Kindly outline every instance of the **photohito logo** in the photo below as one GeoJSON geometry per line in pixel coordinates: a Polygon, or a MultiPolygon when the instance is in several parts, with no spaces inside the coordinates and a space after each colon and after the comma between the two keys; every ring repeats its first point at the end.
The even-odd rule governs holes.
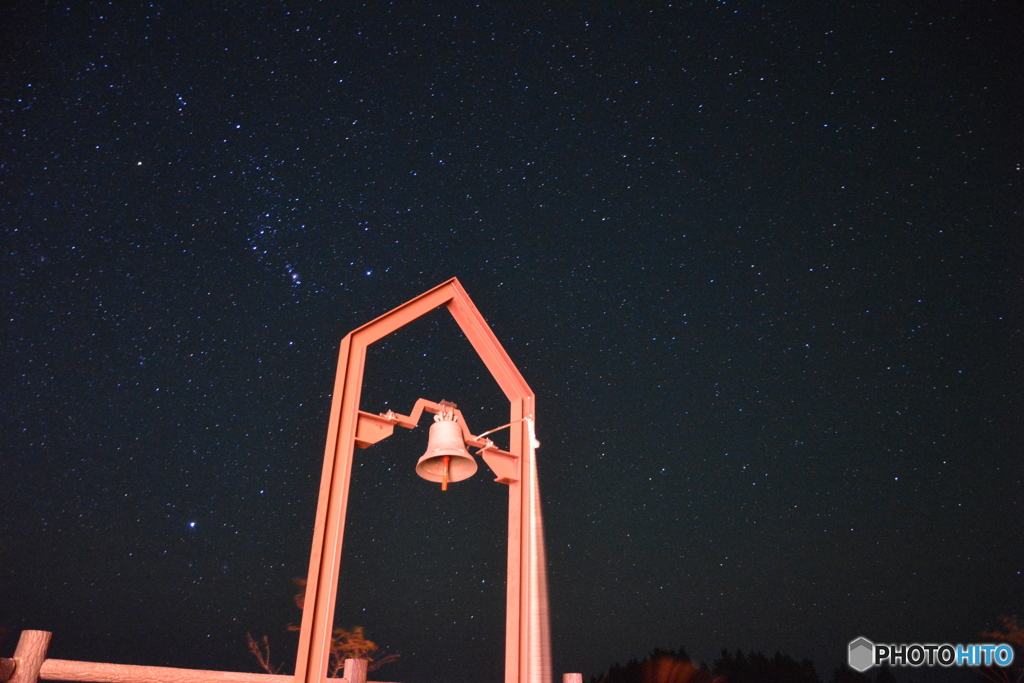
{"type": "Polygon", "coordinates": [[[863,672],[872,667],[887,664],[891,666],[932,666],[937,665],[945,667],[956,666],[995,666],[1008,667],[1014,660],[1014,651],[1009,644],[973,644],[969,645],[933,644],[876,644],[863,637],[859,637],[848,644],[848,662],[850,667],[859,672],[863,672]]]}

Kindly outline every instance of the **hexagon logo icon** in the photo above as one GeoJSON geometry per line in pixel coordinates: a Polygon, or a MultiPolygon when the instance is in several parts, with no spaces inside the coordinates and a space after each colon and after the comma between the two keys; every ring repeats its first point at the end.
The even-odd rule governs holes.
{"type": "Polygon", "coordinates": [[[863,672],[870,668],[874,663],[874,644],[870,641],[863,637],[859,637],[848,644],[848,662],[850,667],[859,672],[863,672]]]}

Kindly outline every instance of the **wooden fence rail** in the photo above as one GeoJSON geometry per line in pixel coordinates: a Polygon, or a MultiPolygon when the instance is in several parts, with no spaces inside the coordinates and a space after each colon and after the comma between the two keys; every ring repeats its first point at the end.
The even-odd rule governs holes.
{"type": "MultiPolygon", "coordinates": [[[[295,676],[281,675],[115,664],[53,659],[47,659],[47,653],[52,634],[46,631],[24,630],[21,635],[13,658],[0,658],[0,683],[37,683],[41,680],[68,681],[87,683],[295,683],[295,676]]],[[[367,661],[350,659],[345,662],[345,677],[326,679],[324,683],[384,683],[366,680],[367,661]]]]}
{"type": "MultiPolygon", "coordinates": [[[[38,683],[42,681],[65,681],[85,683],[296,683],[295,676],[133,665],[50,659],[46,657],[52,634],[46,631],[24,630],[21,635],[13,658],[0,658],[0,683],[38,683]]],[[[323,683],[385,683],[366,679],[368,661],[361,659],[346,659],[344,669],[344,678],[326,678],[323,683]]],[[[582,673],[563,674],[563,683],[583,683],[582,673]]]]}

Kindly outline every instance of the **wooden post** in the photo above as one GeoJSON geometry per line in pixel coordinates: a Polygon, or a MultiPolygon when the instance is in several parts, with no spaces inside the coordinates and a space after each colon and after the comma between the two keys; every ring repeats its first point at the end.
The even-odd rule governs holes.
{"type": "Polygon", "coordinates": [[[33,630],[24,630],[21,634],[14,654],[15,670],[9,683],[38,683],[41,666],[46,659],[49,644],[52,637],[52,632],[33,630]]]}
{"type": "Polygon", "coordinates": [[[368,661],[365,659],[346,659],[344,666],[344,678],[350,683],[367,683],[367,673],[368,661]]]}
{"type": "Polygon", "coordinates": [[[0,658],[0,683],[7,683],[13,675],[15,668],[15,660],[11,658],[0,658]]]}
{"type": "Polygon", "coordinates": [[[562,678],[564,683],[583,683],[583,675],[580,673],[565,673],[562,678]]]}

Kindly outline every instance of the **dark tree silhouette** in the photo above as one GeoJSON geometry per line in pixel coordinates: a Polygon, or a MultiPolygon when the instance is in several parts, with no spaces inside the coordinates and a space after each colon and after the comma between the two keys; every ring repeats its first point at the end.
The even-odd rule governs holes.
{"type": "MultiPolygon", "coordinates": [[[[739,649],[734,656],[724,649],[721,658],[715,661],[712,671],[725,679],[726,683],[822,683],[815,669],[813,662],[806,660],[799,662],[788,656],[778,652],[771,659],[760,653],[752,653],[747,657],[739,649]]],[[[838,683],[847,683],[845,680],[838,683]]]]}
{"type": "Polygon", "coordinates": [[[875,683],[896,683],[896,678],[892,673],[888,666],[882,666],[877,672],[875,678],[875,683]]]}
{"type": "Polygon", "coordinates": [[[990,683],[1024,683],[1024,666],[1020,666],[1021,656],[1024,656],[1024,625],[1019,623],[1018,618],[1014,616],[1000,618],[1001,628],[994,631],[987,631],[980,634],[984,637],[1005,642],[1015,648],[1013,666],[1006,667],[994,666],[983,666],[978,668],[979,677],[990,683]]]}
{"type": "MultiPolygon", "coordinates": [[[[830,683],[872,683],[871,677],[867,674],[858,672],[845,665],[840,665],[835,670],[830,683]]],[[[891,673],[887,674],[892,677],[891,673]]]]}
{"type": "Polygon", "coordinates": [[[659,648],[652,651],[648,657],[641,661],[634,658],[625,665],[616,664],[611,667],[606,675],[591,678],[591,683],[725,683],[713,675],[704,665],[695,666],[682,647],[678,651],[664,650],[659,648]]]}

